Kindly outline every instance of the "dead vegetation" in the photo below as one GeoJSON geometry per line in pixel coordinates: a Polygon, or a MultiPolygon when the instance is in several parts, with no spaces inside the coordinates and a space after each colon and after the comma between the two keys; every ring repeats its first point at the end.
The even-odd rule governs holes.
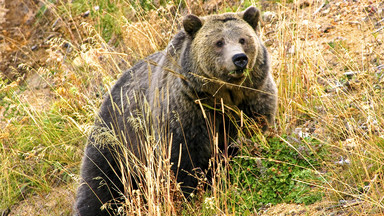
{"type": "MultiPolygon", "coordinates": [[[[186,1],[163,4],[152,1],[155,7],[143,5],[136,7],[125,1],[115,1],[117,7],[126,10],[108,9],[101,0],[84,6],[69,2],[27,1],[1,1],[0,20],[2,27],[0,34],[1,45],[0,118],[0,166],[2,171],[0,185],[0,210],[11,215],[27,215],[31,212],[43,215],[68,215],[78,179],[80,159],[88,131],[93,122],[94,115],[100,104],[102,96],[122,72],[139,59],[163,48],[178,29],[181,16],[189,12],[202,14],[237,10],[239,4],[231,1],[186,1]],[[119,31],[102,31],[114,27],[109,20],[102,20],[106,13],[120,27],[119,31]]],[[[260,34],[271,54],[273,71],[279,90],[279,112],[276,119],[275,134],[286,134],[296,139],[313,137],[329,148],[329,158],[324,158],[321,174],[326,180],[324,184],[312,186],[324,191],[323,201],[309,206],[285,203],[256,210],[259,214],[272,215],[359,215],[383,213],[384,113],[383,107],[384,47],[384,3],[378,0],[368,1],[337,0],[331,1],[302,0],[298,1],[244,1],[242,8],[252,3],[262,9],[263,19],[260,34]]],[[[227,209],[218,209],[216,214],[231,214],[227,209]]],[[[208,199],[201,198],[201,204],[208,199]]]]}

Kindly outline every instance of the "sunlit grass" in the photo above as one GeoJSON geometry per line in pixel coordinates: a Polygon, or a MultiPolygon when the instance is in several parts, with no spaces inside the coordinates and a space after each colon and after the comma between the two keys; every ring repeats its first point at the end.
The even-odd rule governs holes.
{"type": "MultiPolygon", "coordinates": [[[[67,187],[75,193],[74,185],[78,184],[80,161],[87,136],[104,95],[123,71],[130,67],[138,60],[154,52],[163,49],[179,28],[180,18],[187,12],[204,13],[204,7],[216,10],[199,1],[194,3],[187,1],[166,3],[162,1],[157,5],[151,1],[119,1],[108,4],[106,1],[78,1],[54,4],[46,2],[53,17],[52,26],[63,35],[48,39],[47,59],[42,66],[24,65],[31,74],[36,75],[47,86],[40,89],[26,81],[0,82],[0,163],[2,171],[0,175],[0,209],[5,209],[35,194],[46,194],[58,187],[67,187]],[[48,102],[43,104],[33,99],[41,89],[47,89],[50,93],[45,95],[48,102]],[[84,15],[89,10],[89,16],[84,15]]],[[[370,16],[370,21],[360,23],[360,28],[332,23],[337,27],[324,34],[323,28],[328,26],[328,14],[316,13],[321,4],[314,4],[302,9],[295,9],[292,3],[283,1],[273,6],[276,17],[272,23],[265,22],[260,29],[261,39],[273,41],[268,48],[271,54],[273,75],[278,85],[279,109],[271,136],[280,137],[276,143],[304,156],[303,160],[318,160],[321,168],[315,166],[313,162],[306,164],[306,170],[317,178],[300,183],[314,187],[314,193],[322,189],[323,199],[337,203],[341,200],[355,200],[359,203],[354,209],[362,208],[366,212],[382,213],[384,195],[383,180],[384,150],[383,70],[378,66],[383,65],[383,34],[374,33],[376,21],[383,18],[377,15],[370,16]],[[314,147],[319,144],[328,151],[326,156],[319,154],[314,147]],[[298,149],[296,141],[307,147],[298,149]],[[305,140],[314,138],[316,144],[305,140]],[[350,76],[345,72],[354,72],[350,76]]],[[[261,204],[251,199],[260,195],[258,191],[245,187],[246,195],[237,195],[240,183],[227,178],[230,173],[241,173],[246,167],[238,167],[228,162],[218,164],[211,191],[200,190],[191,202],[186,202],[178,196],[178,187],[169,180],[163,184],[157,184],[157,177],[148,172],[142,174],[148,179],[146,188],[140,192],[147,200],[146,206],[136,190],[124,206],[130,211],[135,211],[140,215],[181,214],[188,215],[231,214],[246,209],[250,213],[258,212],[261,204]]],[[[245,142],[242,151],[251,161],[266,160],[270,139],[262,135],[249,123],[244,130],[248,131],[243,137],[256,136],[251,143],[245,142]],[[264,153],[257,157],[255,153],[264,153]]],[[[237,4],[230,1],[222,1],[217,11],[237,11],[237,4]]],[[[156,164],[157,172],[165,172],[165,176],[171,176],[168,166],[156,164]]],[[[277,166],[287,162],[280,158],[268,162],[277,166]]],[[[257,164],[251,163],[250,169],[264,169],[257,164]]],[[[243,7],[253,4],[260,6],[258,2],[246,1],[243,7]]],[[[341,18],[348,24],[348,14],[342,14],[341,18]]],[[[359,18],[367,16],[366,12],[358,11],[359,18]]],[[[152,144],[148,141],[148,156],[152,144]]],[[[361,1],[365,5],[370,5],[369,1],[361,1]]],[[[244,154],[234,160],[241,161],[244,154]]],[[[328,2],[333,8],[336,3],[328,2]]],[[[164,158],[169,154],[164,150],[164,158]]]]}

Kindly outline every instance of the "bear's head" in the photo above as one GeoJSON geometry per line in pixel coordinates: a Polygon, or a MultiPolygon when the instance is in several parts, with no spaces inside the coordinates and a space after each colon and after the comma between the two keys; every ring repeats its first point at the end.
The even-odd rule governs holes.
{"type": "Polygon", "coordinates": [[[226,82],[238,84],[244,81],[248,72],[252,71],[256,63],[259,54],[261,50],[259,39],[255,32],[260,18],[260,11],[254,7],[250,7],[244,11],[239,13],[227,13],[219,15],[213,15],[205,17],[198,17],[191,14],[186,16],[183,21],[184,30],[191,39],[191,48],[190,46],[191,57],[200,74],[199,75],[214,79],[218,79],[226,82]]]}

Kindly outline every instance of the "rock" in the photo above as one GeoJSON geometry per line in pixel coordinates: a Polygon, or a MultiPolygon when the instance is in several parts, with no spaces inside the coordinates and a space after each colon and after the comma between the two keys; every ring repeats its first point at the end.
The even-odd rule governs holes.
{"type": "Polygon", "coordinates": [[[276,14],[275,12],[267,11],[263,14],[262,19],[264,20],[262,21],[269,23],[275,20],[277,15],[276,14]]]}

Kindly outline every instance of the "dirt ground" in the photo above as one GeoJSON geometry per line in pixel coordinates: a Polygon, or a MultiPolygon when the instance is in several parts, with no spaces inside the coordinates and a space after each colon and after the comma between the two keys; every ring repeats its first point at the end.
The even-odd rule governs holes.
{"type": "Polygon", "coordinates": [[[36,21],[35,17],[38,5],[36,5],[38,1],[25,1],[21,0],[9,1],[1,0],[0,19],[1,25],[0,29],[1,33],[1,38],[0,51],[1,55],[0,64],[1,76],[11,80],[23,75],[25,72],[18,64],[31,61],[35,61],[31,57],[31,46],[39,36],[39,34],[34,26],[36,21]]]}
{"type": "MultiPolygon", "coordinates": [[[[23,97],[34,107],[39,110],[43,110],[53,97],[49,87],[46,82],[37,73],[28,73],[28,68],[23,65],[30,65],[37,68],[46,62],[48,55],[46,51],[47,47],[46,42],[50,35],[55,34],[48,25],[53,21],[38,16],[42,11],[42,3],[38,0],[0,0],[0,78],[12,84],[10,86],[18,85],[25,82],[29,88],[23,92],[23,97]]],[[[74,200],[74,194],[67,188],[59,187],[49,193],[29,196],[9,209],[4,209],[0,210],[0,215],[68,215],[72,208],[71,205],[74,200]]],[[[2,113],[4,110],[0,109],[0,129],[4,126],[2,113]]]]}
{"type": "Polygon", "coordinates": [[[53,21],[45,19],[48,16],[41,16],[44,7],[40,0],[0,0],[0,78],[10,83],[12,82],[16,85],[26,82],[29,88],[25,91],[23,96],[33,105],[38,109],[43,109],[50,102],[51,94],[46,82],[39,76],[35,73],[29,73],[29,67],[37,68],[45,63],[48,56],[46,50],[49,46],[46,43],[50,36],[55,34],[48,25],[53,21]]]}

